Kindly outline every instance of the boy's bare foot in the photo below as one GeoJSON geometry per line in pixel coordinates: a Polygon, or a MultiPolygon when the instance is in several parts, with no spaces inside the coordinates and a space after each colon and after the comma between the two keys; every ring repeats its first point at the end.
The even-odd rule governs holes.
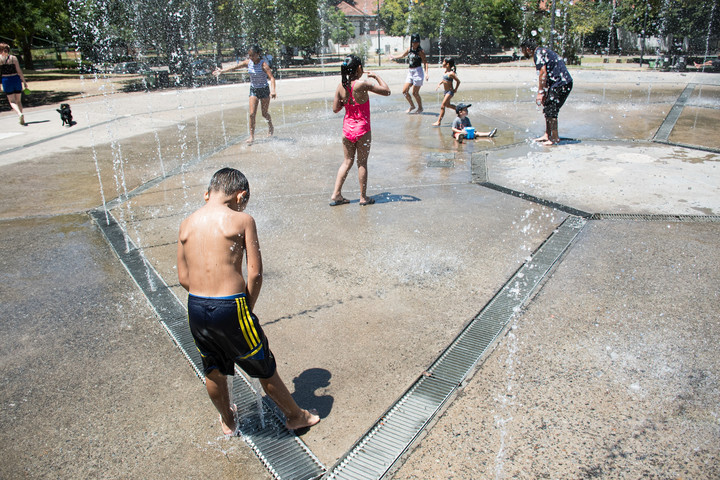
{"type": "Polygon", "coordinates": [[[416,107],[415,106],[411,106],[407,111],[406,109],[406,113],[409,114],[413,113],[413,111],[414,111],[416,107]]]}
{"type": "Polygon", "coordinates": [[[249,137],[246,141],[246,142],[248,145],[252,145],[254,142],[254,137],[249,137]]]}
{"type": "Polygon", "coordinates": [[[314,410],[309,411],[301,408],[299,415],[295,418],[288,418],[286,422],[286,427],[290,430],[297,430],[303,428],[311,427],[319,423],[320,419],[319,415],[317,415],[317,411],[313,409],[314,410]]]}
{"type": "Polygon", "coordinates": [[[439,126],[441,125],[440,121],[438,121],[434,123],[433,122],[432,126],[439,126]]]}
{"type": "Polygon", "coordinates": [[[271,122],[269,125],[268,137],[272,137],[274,133],[274,127],[271,122]]]}
{"type": "Polygon", "coordinates": [[[235,404],[232,404],[230,408],[233,413],[233,422],[231,426],[225,424],[222,419],[222,415],[219,415],[219,418],[221,425],[222,430],[224,435],[232,435],[236,433],[237,427],[237,408],[235,404]]]}
{"type": "Polygon", "coordinates": [[[554,146],[558,144],[560,142],[558,141],[547,140],[543,142],[541,142],[541,145],[546,146],[554,146]]]}
{"type": "Polygon", "coordinates": [[[533,140],[536,142],[545,142],[549,140],[549,139],[547,135],[543,135],[542,137],[539,137],[533,140]]]}
{"type": "Polygon", "coordinates": [[[418,109],[414,112],[415,114],[419,114],[423,112],[424,111],[423,108],[420,108],[418,109]]]}

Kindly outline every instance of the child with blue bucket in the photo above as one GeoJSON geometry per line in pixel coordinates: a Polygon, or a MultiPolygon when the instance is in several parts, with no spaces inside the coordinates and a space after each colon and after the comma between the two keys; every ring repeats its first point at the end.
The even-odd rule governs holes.
{"type": "Polygon", "coordinates": [[[472,104],[468,104],[460,103],[456,105],[457,118],[453,122],[451,126],[453,138],[460,143],[465,139],[475,139],[484,137],[491,138],[495,136],[497,132],[497,127],[488,132],[476,132],[467,116],[468,114],[468,109],[472,104]]]}

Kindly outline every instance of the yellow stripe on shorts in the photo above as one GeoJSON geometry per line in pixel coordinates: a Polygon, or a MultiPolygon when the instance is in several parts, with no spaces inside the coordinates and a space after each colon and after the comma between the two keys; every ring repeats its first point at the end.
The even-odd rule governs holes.
{"type": "Polygon", "coordinates": [[[251,316],[250,316],[245,297],[241,297],[236,299],[237,308],[239,321],[243,335],[250,349],[254,351],[260,342],[260,339],[251,316]]]}
{"type": "Polygon", "coordinates": [[[239,358],[243,360],[253,356],[257,353],[262,349],[262,344],[259,345],[249,353],[244,356],[243,356],[239,358]]]}

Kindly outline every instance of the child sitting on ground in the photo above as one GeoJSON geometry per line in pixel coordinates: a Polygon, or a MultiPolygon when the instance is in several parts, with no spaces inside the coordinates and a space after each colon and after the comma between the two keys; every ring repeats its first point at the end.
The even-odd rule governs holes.
{"type": "Polygon", "coordinates": [[[457,116],[453,122],[451,128],[454,139],[460,143],[465,139],[472,139],[482,137],[493,138],[497,132],[497,128],[493,128],[490,132],[475,132],[468,117],[468,108],[472,105],[470,104],[459,103],[456,107],[457,116]]]}

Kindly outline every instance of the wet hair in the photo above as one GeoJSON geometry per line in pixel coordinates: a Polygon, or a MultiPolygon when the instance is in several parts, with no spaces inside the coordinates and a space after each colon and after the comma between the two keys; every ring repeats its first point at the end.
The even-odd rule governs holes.
{"type": "Polygon", "coordinates": [[[453,72],[456,72],[456,67],[454,58],[450,57],[446,57],[443,59],[443,63],[448,63],[453,72]]]}
{"type": "Polygon", "coordinates": [[[410,38],[411,43],[419,43],[421,40],[420,35],[416,33],[411,35],[411,40],[410,38]]]}
{"type": "Polygon", "coordinates": [[[238,170],[233,168],[226,167],[217,171],[212,177],[208,188],[208,192],[220,192],[226,195],[232,195],[240,191],[249,191],[249,184],[247,179],[243,173],[238,170]]]}
{"type": "Polygon", "coordinates": [[[534,51],[537,47],[537,43],[535,39],[529,38],[524,40],[521,44],[521,49],[526,49],[534,51]]]}
{"type": "Polygon", "coordinates": [[[8,44],[4,43],[0,43],[0,53],[5,53],[9,54],[10,52],[10,48],[8,44]]]}
{"type": "Polygon", "coordinates": [[[255,44],[255,45],[250,46],[248,50],[248,54],[251,54],[249,53],[253,52],[261,56],[262,56],[262,52],[263,53],[261,48],[259,45],[255,44]]]}
{"type": "Polygon", "coordinates": [[[358,57],[351,54],[346,57],[341,65],[342,84],[345,89],[348,93],[348,98],[350,98],[349,92],[350,88],[351,82],[357,78],[356,74],[358,67],[362,66],[362,60],[358,57]]]}

